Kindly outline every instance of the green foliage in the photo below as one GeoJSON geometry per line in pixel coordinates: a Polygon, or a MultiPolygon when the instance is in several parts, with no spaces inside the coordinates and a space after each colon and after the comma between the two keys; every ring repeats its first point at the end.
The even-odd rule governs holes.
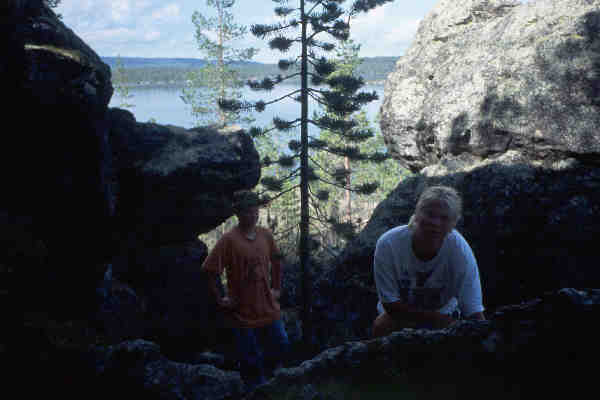
{"type": "Polygon", "coordinates": [[[125,69],[120,58],[121,57],[117,57],[116,66],[112,74],[112,81],[115,91],[117,95],[120,99],[120,103],[118,105],[119,108],[128,109],[135,107],[135,105],[131,102],[134,95],[130,93],[129,87],[124,81],[125,69]]]}
{"type": "MultiPolygon", "coordinates": [[[[295,193],[294,188],[299,187],[300,196],[299,245],[299,256],[302,274],[302,318],[305,329],[302,334],[310,335],[312,331],[310,316],[310,280],[309,275],[310,255],[318,244],[319,230],[311,229],[311,221],[327,221],[326,216],[321,213],[318,201],[323,195],[314,196],[314,186],[324,183],[335,184],[327,180],[331,175],[327,168],[315,162],[311,150],[319,152],[327,151],[340,154],[349,159],[367,159],[356,146],[326,145],[313,141],[317,146],[309,147],[308,125],[312,124],[320,128],[319,119],[308,119],[309,96],[326,107],[327,111],[336,115],[327,122],[332,134],[338,135],[342,144],[345,133],[351,127],[345,123],[351,113],[359,110],[365,104],[378,98],[375,93],[357,93],[365,81],[350,74],[333,74],[336,70],[336,64],[324,55],[335,48],[335,43],[316,39],[322,34],[329,40],[344,41],[349,37],[349,20],[343,19],[345,15],[352,16],[359,12],[366,11],[391,0],[356,1],[348,11],[341,7],[341,0],[273,0],[286,6],[275,7],[275,14],[284,20],[280,23],[252,25],[251,32],[257,37],[268,41],[269,48],[285,53],[298,49],[297,58],[289,58],[279,63],[289,75],[285,76],[278,75],[275,79],[254,80],[248,84],[252,89],[270,91],[273,86],[296,76],[300,77],[301,91],[294,91],[273,102],[289,97],[297,100],[300,106],[298,118],[289,122],[276,117],[272,122],[275,129],[287,131],[300,126],[300,140],[290,142],[289,149],[300,161],[300,166],[285,176],[277,175],[272,177],[281,179],[281,187],[285,189],[279,195],[295,193]],[[314,87],[325,82],[330,88],[314,87]],[[313,86],[309,86],[309,78],[313,86]]],[[[219,103],[230,111],[241,111],[244,104],[235,101],[219,103]]],[[[268,103],[261,101],[254,107],[260,111],[268,103]]],[[[346,181],[345,188],[350,189],[346,174],[346,181]]],[[[361,191],[373,188],[362,186],[361,191]]],[[[268,184],[274,187],[272,179],[268,184]]]]}
{"type": "Polygon", "coordinates": [[[192,16],[192,21],[196,29],[195,36],[199,49],[206,58],[207,63],[204,67],[188,73],[185,86],[182,91],[181,99],[191,108],[191,114],[195,119],[196,125],[217,124],[222,126],[236,122],[241,120],[239,109],[232,108],[226,109],[219,107],[219,99],[232,99],[237,100],[242,97],[239,88],[244,85],[237,70],[231,67],[232,63],[249,60],[257,53],[255,48],[238,49],[233,45],[247,33],[247,28],[234,22],[233,14],[229,10],[235,5],[235,0],[207,0],[206,4],[215,10],[216,16],[208,17],[196,11],[192,16]]]}

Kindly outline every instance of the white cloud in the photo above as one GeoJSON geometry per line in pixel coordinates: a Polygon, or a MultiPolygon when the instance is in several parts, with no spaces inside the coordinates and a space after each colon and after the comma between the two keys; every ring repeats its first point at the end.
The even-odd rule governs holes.
{"type": "Polygon", "coordinates": [[[146,32],[144,35],[144,39],[147,41],[153,41],[159,39],[161,35],[161,33],[157,31],[149,31],[151,32],[146,32]]]}
{"type": "Polygon", "coordinates": [[[356,42],[361,44],[361,56],[368,57],[383,55],[397,56],[402,54],[404,50],[408,47],[414,38],[420,22],[421,18],[404,16],[397,7],[392,7],[389,5],[381,7],[375,9],[366,14],[362,14],[351,22],[351,36],[356,42]]]}
{"type": "Polygon", "coordinates": [[[159,22],[165,22],[174,19],[178,18],[180,15],[180,8],[176,3],[171,3],[161,8],[156,10],[151,13],[151,18],[159,22]]]}
{"type": "MultiPolygon", "coordinates": [[[[101,56],[111,56],[119,53],[123,56],[164,57],[203,57],[198,50],[194,37],[194,27],[191,21],[191,15],[196,10],[207,15],[214,15],[214,10],[206,6],[206,0],[63,0],[56,11],[63,15],[63,22],[68,26],[101,56]]],[[[417,2],[403,2],[397,1],[375,9],[352,20],[351,35],[354,40],[362,45],[361,56],[400,55],[413,39],[419,22],[426,12],[437,0],[421,0],[417,2]]],[[[271,0],[237,0],[234,12],[234,18],[237,23],[248,26],[257,23],[273,23],[281,21],[273,14],[271,0]]],[[[293,56],[268,49],[267,41],[259,40],[249,35],[237,43],[241,47],[255,47],[261,50],[254,60],[262,62],[277,62],[278,59],[293,56]]]]}
{"type": "Polygon", "coordinates": [[[113,42],[124,43],[133,39],[138,34],[135,30],[122,27],[121,28],[109,29],[105,29],[97,31],[91,31],[87,33],[87,40],[94,42],[97,41],[104,41],[113,42]]]}

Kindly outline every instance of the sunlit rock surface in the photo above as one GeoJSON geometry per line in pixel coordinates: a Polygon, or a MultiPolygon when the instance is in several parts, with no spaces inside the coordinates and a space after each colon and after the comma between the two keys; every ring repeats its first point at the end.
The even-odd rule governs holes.
{"type": "Polygon", "coordinates": [[[568,157],[599,160],[600,156],[600,134],[597,127],[600,123],[600,0],[537,0],[522,4],[515,0],[440,0],[421,22],[415,39],[386,81],[381,124],[386,143],[393,156],[414,172],[445,159],[463,156],[478,160],[499,155],[511,150],[521,152],[526,158],[549,164],[568,157]]]}

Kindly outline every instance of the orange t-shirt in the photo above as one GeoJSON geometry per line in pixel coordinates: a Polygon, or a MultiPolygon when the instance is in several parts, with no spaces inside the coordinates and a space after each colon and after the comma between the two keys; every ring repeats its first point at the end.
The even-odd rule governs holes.
{"type": "Polygon", "coordinates": [[[228,296],[236,301],[238,305],[232,314],[235,324],[241,327],[248,328],[261,327],[281,318],[280,305],[272,296],[270,288],[281,290],[281,266],[276,245],[270,231],[261,227],[256,227],[256,238],[252,240],[247,239],[241,232],[237,226],[224,235],[217,243],[204,262],[202,268],[220,275],[225,270],[227,274],[227,282],[228,296]],[[269,265],[271,265],[271,285],[269,281],[269,265]]]}

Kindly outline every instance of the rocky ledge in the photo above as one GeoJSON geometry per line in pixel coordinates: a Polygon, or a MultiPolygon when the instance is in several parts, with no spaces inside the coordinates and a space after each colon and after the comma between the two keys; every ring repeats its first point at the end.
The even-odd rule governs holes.
{"type": "Polygon", "coordinates": [[[246,393],[237,372],[220,370],[209,364],[192,365],[172,362],[161,355],[158,345],[140,339],[94,349],[97,377],[108,385],[126,382],[126,387],[137,395],[163,399],[342,399],[364,395],[385,399],[408,391],[420,398],[432,398],[450,390],[461,396],[482,395],[493,398],[518,398],[536,393],[566,393],[592,385],[593,362],[598,356],[598,348],[595,344],[598,330],[593,321],[600,310],[600,289],[580,290],[565,288],[522,303],[499,308],[488,321],[462,321],[444,330],[424,330],[405,329],[382,338],[349,342],[326,350],[315,357],[296,366],[276,370],[272,379],[252,393],[246,393]]]}

